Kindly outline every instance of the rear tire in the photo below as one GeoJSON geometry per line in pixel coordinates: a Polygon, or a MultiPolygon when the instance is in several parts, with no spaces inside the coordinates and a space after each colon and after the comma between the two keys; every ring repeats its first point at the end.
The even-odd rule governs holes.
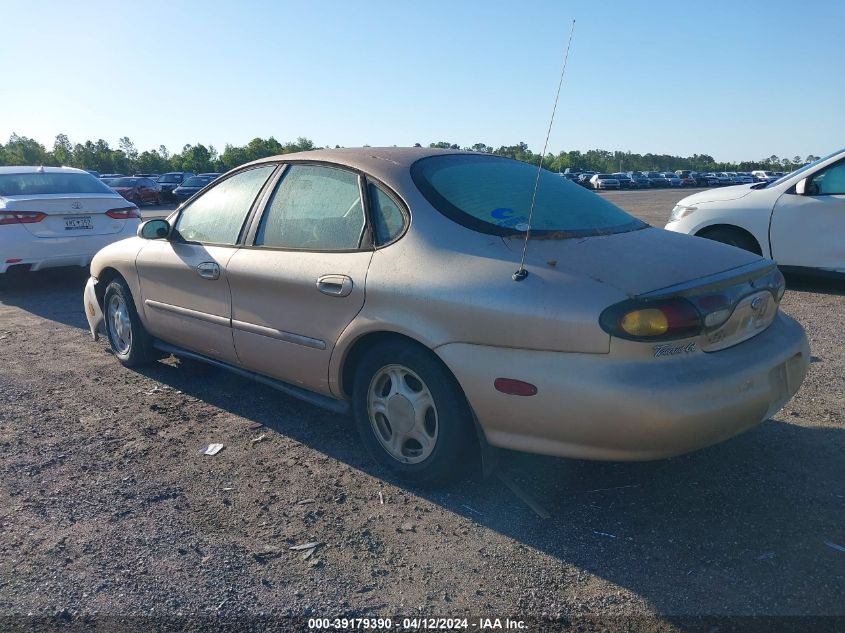
{"type": "Polygon", "coordinates": [[[733,246],[759,255],[763,255],[761,249],[755,238],[747,232],[737,228],[724,226],[726,227],[718,227],[700,232],[698,236],[733,246]]]}
{"type": "Polygon", "coordinates": [[[401,340],[378,344],[364,354],[356,368],[352,393],[353,411],[359,434],[372,457],[400,478],[414,484],[445,483],[457,479],[471,459],[474,448],[473,424],[469,406],[457,381],[428,350],[401,340]]]}
{"type": "Polygon", "coordinates": [[[137,313],[130,290],[123,279],[116,279],[107,286],[104,296],[103,307],[105,332],[113,353],[125,367],[134,367],[151,362],[158,357],[152,343],[152,339],[143,326],[137,313]]]}

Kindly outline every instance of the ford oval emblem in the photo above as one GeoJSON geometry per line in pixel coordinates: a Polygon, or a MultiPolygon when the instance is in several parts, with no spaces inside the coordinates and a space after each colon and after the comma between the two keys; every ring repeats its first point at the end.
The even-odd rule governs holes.
{"type": "Polygon", "coordinates": [[[72,208],[77,210],[82,208],[82,204],[80,202],[76,201],[74,201],[71,205],[72,208]]]}

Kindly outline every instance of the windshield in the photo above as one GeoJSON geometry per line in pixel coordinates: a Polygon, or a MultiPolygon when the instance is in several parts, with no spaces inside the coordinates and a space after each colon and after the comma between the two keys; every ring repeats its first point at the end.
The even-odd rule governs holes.
{"type": "Polygon", "coordinates": [[[95,177],[88,173],[58,172],[0,174],[0,196],[24,196],[54,194],[113,194],[112,190],[95,177]]]}
{"type": "Polygon", "coordinates": [[[165,174],[158,179],[158,182],[163,183],[180,183],[182,180],[182,176],[178,174],[165,174]]]}
{"type": "Polygon", "coordinates": [[[209,182],[214,178],[208,177],[191,177],[184,181],[182,184],[183,187],[196,188],[200,188],[205,186],[209,182]]]}
{"type": "MultiPolygon", "coordinates": [[[[419,160],[411,166],[411,178],[426,198],[437,210],[457,223],[482,233],[504,236],[517,234],[526,230],[538,168],[524,162],[499,157],[457,154],[435,156],[419,160]]],[[[531,228],[532,233],[566,232],[574,236],[587,236],[634,230],[648,226],[605,199],[546,170],[541,170],[531,228]]]]}
{"type": "Polygon", "coordinates": [[[109,184],[112,187],[133,187],[138,184],[140,179],[136,178],[117,178],[111,180],[109,184]]]}

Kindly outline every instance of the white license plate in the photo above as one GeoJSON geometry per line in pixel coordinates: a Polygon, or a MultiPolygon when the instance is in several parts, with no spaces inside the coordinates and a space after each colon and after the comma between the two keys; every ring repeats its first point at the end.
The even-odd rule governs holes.
{"type": "Polygon", "coordinates": [[[89,230],[93,229],[92,220],[90,216],[76,216],[72,217],[64,217],[65,231],[84,230],[89,230]]]}

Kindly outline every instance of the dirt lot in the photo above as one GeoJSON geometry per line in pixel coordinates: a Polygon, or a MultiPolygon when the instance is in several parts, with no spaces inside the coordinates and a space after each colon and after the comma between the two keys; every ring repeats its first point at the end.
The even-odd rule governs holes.
{"type": "MultiPolygon", "coordinates": [[[[150,616],[198,628],[221,623],[244,629],[258,621],[269,627],[307,626],[290,616],[443,616],[553,618],[600,630],[604,626],[711,631],[713,622],[690,616],[840,616],[840,620],[769,620],[765,626],[829,629],[845,625],[845,286],[792,280],[782,307],[808,329],[813,355],[809,376],[799,394],[776,417],[730,442],[690,455],[650,464],[594,463],[517,454],[506,454],[499,471],[520,488],[551,517],[543,519],[498,478],[469,480],[445,490],[415,490],[393,482],[365,458],[351,422],[216,369],[173,359],[136,372],[121,367],[101,342],[91,342],[81,305],[85,272],[40,273],[0,295],[0,616],[54,616],[59,623],[113,615],[150,616]],[[321,543],[309,559],[290,547],[310,542],[321,543]],[[212,441],[226,445],[215,457],[199,454],[212,441]]],[[[660,227],[680,193],[667,191],[606,194],[620,205],[660,227]]],[[[32,620],[5,617],[0,628],[25,628],[32,620]]]]}

